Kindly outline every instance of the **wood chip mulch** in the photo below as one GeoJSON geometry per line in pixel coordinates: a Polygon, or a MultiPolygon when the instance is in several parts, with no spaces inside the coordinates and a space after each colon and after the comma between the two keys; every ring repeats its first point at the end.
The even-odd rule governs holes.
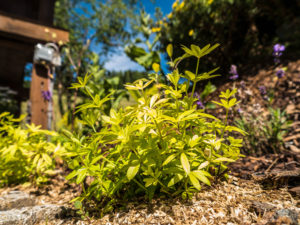
{"type": "MultiPolygon", "coordinates": [[[[149,202],[140,201],[136,202],[128,202],[126,209],[115,209],[115,211],[106,215],[102,218],[87,218],[82,220],[74,212],[74,208],[65,218],[61,218],[54,221],[48,221],[47,225],[54,224],[229,224],[300,224],[300,201],[291,196],[286,187],[282,188],[270,190],[266,190],[258,183],[252,180],[247,180],[231,176],[227,182],[219,182],[209,187],[205,186],[200,193],[196,194],[191,200],[184,201],[179,198],[173,199],[156,199],[149,202]],[[281,220],[289,223],[276,223],[281,220]]],[[[65,180],[60,180],[56,178],[53,183],[43,188],[39,188],[19,186],[12,188],[8,188],[0,189],[0,194],[12,190],[21,190],[30,194],[36,198],[43,204],[48,203],[61,205],[72,209],[73,205],[68,202],[79,193],[77,187],[68,185],[65,180]]]]}

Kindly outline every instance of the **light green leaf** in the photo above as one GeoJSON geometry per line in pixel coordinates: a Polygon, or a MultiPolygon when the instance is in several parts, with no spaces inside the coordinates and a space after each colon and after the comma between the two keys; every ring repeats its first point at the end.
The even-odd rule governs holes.
{"type": "Polygon", "coordinates": [[[194,173],[190,173],[189,176],[189,178],[194,187],[198,190],[202,189],[201,188],[201,186],[198,180],[193,174],[194,173]]]}
{"type": "Polygon", "coordinates": [[[176,154],[171,154],[173,155],[168,156],[166,160],[163,162],[162,166],[165,166],[166,165],[173,160],[176,156],[176,154]]]}
{"type": "Polygon", "coordinates": [[[196,76],[193,72],[186,70],[185,73],[187,77],[191,80],[193,80],[197,77],[196,76]]]}
{"type": "Polygon", "coordinates": [[[189,119],[194,119],[198,117],[198,115],[196,114],[192,114],[196,111],[193,109],[191,110],[189,110],[185,111],[178,116],[177,120],[178,122],[181,121],[187,120],[186,117],[189,116],[193,115],[194,116],[189,119]]]}
{"type": "Polygon", "coordinates": [[[236,98],[232,98],[229,102],[228,104],[230,108],[239,103],[241,101],[238,101],[238,103],[236,98]]]}
{"type": "Polygon", "coordinates": [[[145,185],[145,187],[148,187],[154,183],[155,179],[153,178],[146,178],[144,179],[145,185]]]}
{"type": "Polygon", "coordinates": [[[214,103],[220,106],[225,107],[222,103],[214,101],[211,101],[214,103]]]}
{"type": "Polygon", "coordinates": [[[210,186],[211,184],[207,177],[206,178],[207,173],[206,171],[198,170],[194,171],[192,171],[191,174],[193,174],[198,179],[202,182],[210,186]]]}
{"type": "Polygon", "coordinates": [[[204,161],[206,162],[201,163],[198,168],[198,170],[202,169],[209,165],[209,161],[204,161]]]}
{"type": "Polygon", "coordinates": [[[201,52],[200,47],[193,44],[190,46],[192,51],[197,58],[200,58],[201,56],[201,52]]]}
{"type": "Polygon", "coordinates": [[[183,45],[182,44],[182,48],[188,55],[197,56],[195,55],[194,55],[193,51],[187,47],[183,45]]]}
{"type": "Polygon", "coordinates": [[[48,165],[51,165],[52,164],[52,160],[48,154],[44,153],[43,152],[42,157],[48,165]]]}
{"type": "Polygon", "coordinates": [[[224,157],[219,157],[221,158],[218,158],[212,161],[213,162],[217,163],[220,162],[235,162],[235,160],[233,159],[228,158],[224,157]]]}
{"type": "Polygon", "coordinates": [[[241,129],[237,127],[231,126],[226,126],[225,131],[230,131],[228,132],[235,131],[241,133],[242,135],[246,135],[247,133],[241,129]]]}
{"type": "Polygon", "coordinates": [[[131,166],[128,168],[127,172],[127,176],[128,180],[132,180],[136,175],[139,170],[140,166],[140,164],[138,160],[134,160],[136,161],[133,161],[131,166]]]}
{"type": "Polygon", "coordinates": [[[85,178],[87,174],[87,170],[86,168],[82,168],[77,171],[77,176],[76,183],[78,184],[82,183],[82,182],[85,178]]]}
{"type": "Polygon", "coordinates": [[[177,173],[173,178],[172,177],[170,181],[169,181],[167,186],[170,187],[174,185],[183,179],[184,176],[181,174],[177,173]]]}
{"type": "Polygon", "coordinates": [[[190,166],[187,156],[186,157],[185,153],[181,153],[181,154],[180,158],[183,169],[185,170],[186,174],[189,174],[190,172],[190,166]]]}
{"type": "Polygon", "coordinates": [[[156,94],[152,96],[150,102],[150,108],[154,108],[153,107],[155,103],[159,97],[159,94],[156,94]]]}

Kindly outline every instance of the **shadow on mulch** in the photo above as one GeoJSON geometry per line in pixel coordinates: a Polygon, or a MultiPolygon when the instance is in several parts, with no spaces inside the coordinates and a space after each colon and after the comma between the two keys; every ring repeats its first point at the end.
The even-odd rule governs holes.
{"type": "Polygon", "coordinates": [[[266,189],[276,189],[284,187],[287,187],[290,193],[295,196],[299,198],[300,196],[300,153],[294,153],[290,151],[286,151],[280,154],[267,154],[259,157],[247,156],[238,160],[230,165],[231,173],[234,176],[244,179],[253,180],[262,184],[262,187],[266,189]]]}

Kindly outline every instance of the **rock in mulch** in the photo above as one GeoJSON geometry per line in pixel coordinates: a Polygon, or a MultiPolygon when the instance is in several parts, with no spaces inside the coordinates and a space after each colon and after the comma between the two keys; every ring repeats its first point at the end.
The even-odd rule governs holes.
{"type": "Polygon", "coordinates": [[[20,209],[13,209],[6,211],[0,211],[0,225],[22,225],[24,224],[29,225],[33,225],[42,222],[46,224],[51,220],[59,218],[63,214],[64,210],[65,209],[61,206],[53,205],[41,205],[43,206],[24,207],[20,209]]]}
{"type": "Polygon", "coordinates": [[[10,192],[2,197],[0,197],[0,211],[2,211],[12,209],[17,209],[28,206],[34,206],[35,202],[34,198],[33,198],[26,193],[19,191],[10,191],[10,192]]]}

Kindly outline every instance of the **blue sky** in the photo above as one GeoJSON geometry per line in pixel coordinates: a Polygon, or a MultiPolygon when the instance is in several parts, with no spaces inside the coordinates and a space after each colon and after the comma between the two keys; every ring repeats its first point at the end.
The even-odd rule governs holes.
{"type": "Polygon", "coordinates": [[[160,7],[165,15],[171,12],[172,6],[172,5],[175,0],[156,0],[154,5],[150,0],[143,0],[142,3],[145,8],[146,12],[151,14],[153,15],[155,11],[155,7],[160,7]]]}
{"type": "MultiPolygon", "coordinates": [[[[125,71],[130,69],[131,70],[136,70],[141,71],[144,69],[140,65],[130,60],[126,55],[123,50],[121,48],[119,52],[118,50],[118,54],[114,54],[108,58],[110,59],[105,63],[104,67],[108,70],[125,71]]],[[[157,0],[153,3],[152,1],[148,0],[142,0],[143,8],[144,6],[145,11],[153,16],[154,16],[155,10],[156,7],[160,7],[164,15],[166,15],[171,12],[172,8],[172,5],[175,0],[157,0]]],[[[162,60],[164,64],[163,56],[162,60]]],[[[163,65],[162,68],[166,68],[163,65]]]]}

